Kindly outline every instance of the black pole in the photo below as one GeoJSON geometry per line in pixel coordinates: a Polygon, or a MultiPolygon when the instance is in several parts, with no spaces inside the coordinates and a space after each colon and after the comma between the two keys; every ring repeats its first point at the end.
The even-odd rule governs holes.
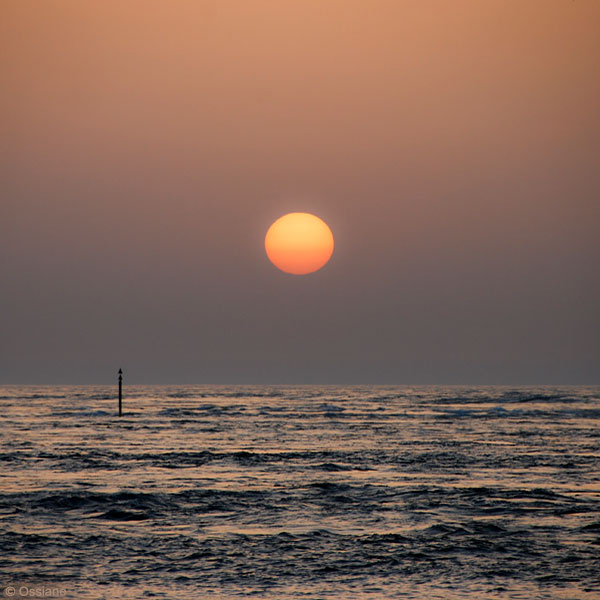
{"type": "Polygon", "coordinates": [[[119,405],[119,417],[123,416],[122,415],[122,369],[119,369],[118,385],[119,405]]]}

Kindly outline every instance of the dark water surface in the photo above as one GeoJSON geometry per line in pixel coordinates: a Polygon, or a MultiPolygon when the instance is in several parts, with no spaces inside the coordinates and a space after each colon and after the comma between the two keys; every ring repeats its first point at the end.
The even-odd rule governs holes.
{"type": "Polygon", "coordinates": [[[64,589],[67,598],[229,598],[243,596],[274,599],[319,598],[474,598],[600,598],[600,388],[288,387],[155,386],[126,388],[125,416],[116,419],[113,387],[20,387],[0,387],[0,588],[12,585],[18,598],[22,588],[64,589]]]}

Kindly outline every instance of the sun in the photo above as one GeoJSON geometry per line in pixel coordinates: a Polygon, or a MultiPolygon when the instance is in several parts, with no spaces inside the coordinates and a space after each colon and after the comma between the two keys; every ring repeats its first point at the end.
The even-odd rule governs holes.
{"type": "Polygon", "coordinates": [[[314,272],[322,268],[329,260],[334,250],[334,239],[330,228],[323,220],[316,216],[308,213],[294,212],[285,215],[276,220],[268,229],[265,239],[265,247],[268,258],[276,267],[285,272],[296,275],[302,275],[314,272]]]}

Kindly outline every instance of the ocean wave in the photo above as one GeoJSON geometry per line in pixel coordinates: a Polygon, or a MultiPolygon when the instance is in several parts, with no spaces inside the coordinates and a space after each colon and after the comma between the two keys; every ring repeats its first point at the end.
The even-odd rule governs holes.
{"type": "Polygon", "coordinates": [[[252,595],[268,600],[309,597],[354,598],[442,597],[462,600],[557,597],[590,600],[600,592],[598,568],[600,498],[597,493],[600,402],[597,388],[408,388],[378,387],[127,386],[125,406],[133,411],[115,419],[113,387],[59,387],[0,388],[4,396],[0,418],[2,475],[0,493],[0,576],[3,581],[32,580],[69,582],[71,596],[91,600],[103,595],[133,599],[148,594],[186,599],[215,595],[215,600],[252,595]],[[53,399],[18,399],[42,393],[57,397],[53,399]]]}

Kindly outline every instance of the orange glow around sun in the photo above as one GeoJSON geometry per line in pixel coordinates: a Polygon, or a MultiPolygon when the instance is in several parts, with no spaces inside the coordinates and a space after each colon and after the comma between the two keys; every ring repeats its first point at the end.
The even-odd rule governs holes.
{"type": "Polygon", "coordinates": [[[324,221],[312,214],[295,212],[287,214],[279,218],[270,226],[265,238],[265,247],[267,255],[271,262],[281,270],[287,273],[298,275],[311,273],[321,268],[329,261],[334,249],[334,240],[331,230],[324,221]]]}

